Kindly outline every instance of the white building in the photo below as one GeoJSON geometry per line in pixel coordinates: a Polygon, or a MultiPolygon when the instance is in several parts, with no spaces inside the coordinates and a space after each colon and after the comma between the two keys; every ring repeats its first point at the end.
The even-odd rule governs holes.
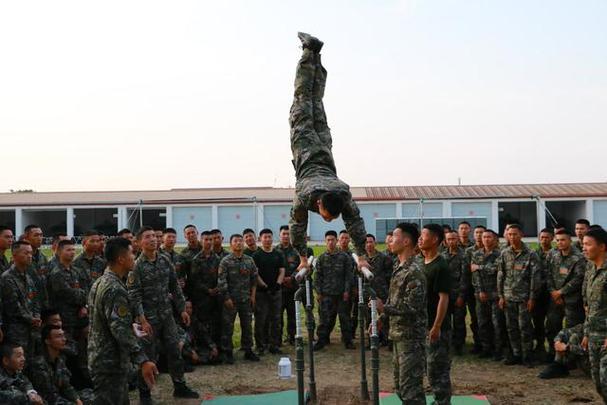
{"type": "MultiPolygon", "coordinates": [[[[194,223],[200,230],[218,228],[226,235],[237,233],[248,227],[258,230],[267,226],[276,232],[281,225],[288,223],[293,189],[262,187],[258,188],[230,188],[182,189],[147,191],[44,192],[0,194],[0,224],[12,227],[18,236],[26,225],[33,223],[40,225],[47,236],[62,230],[71,236],[78,236],[88,229],[94,228],[110,235],[122,228],[138,229],[140,223],[158,228],[173,227],[177,229],[180,241],[184,242],[181,231],[186,224],[194,223]]],[[[577,218],[586,218],[592,223],[607,226],[607,183],[580,183],[576,184],[430,186],[353,187],[351,191],[359,206],[369,233],[376,233],[376,220],[380,218],[419,218],[483,217],[489,227],[501,233],[507,220],[516,220],[523,225],[527,237],[535,236],[543,227],[552,225],[553,218],[571,230],[577,218]]],[[[333,229],[338,231],[344,227],[341,219],[326,224],[318,215],[310,215],[309,234],[312,240],[322,240],[326,230],[333,229]]]]}

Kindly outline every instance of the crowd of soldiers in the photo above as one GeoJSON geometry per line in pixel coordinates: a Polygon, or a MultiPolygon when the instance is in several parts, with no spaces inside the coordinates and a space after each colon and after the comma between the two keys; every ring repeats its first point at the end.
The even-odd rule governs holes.
{"type": "MultiPolygon", "coordinates": [[[[109,240],[97,231],[89,231],[83,236],[82,253],[76,256],[76,243],[65,234],[54,234],[50,259],[42,253],[43,232],[37,225],[29,225],[16,242],[9,228],[0,227],[0,297],[2,301],[0,403],[128,403],[127,385],[139,390],[140,403],[152,403],[150,388],[159,369],[168,371],[174,385],[174,397],[198,398],[198,394],[186,385],[184,374],[198,364],[234,364],[233,338],[235,318],[239,317],[241,333],[240,348],[246,361],[258,361],[265,353],[280,354],[282,344],[294,344],[295,330],[294,294],[299,285],[295,275],[301,269],[299,252],[291,245],[289,226],[281,226],[277,244],[270,228],[256,234],[251,228],[230,236],[228,252],[220,230],[199,232],[193,224],[183,229],[187,247],[176,251],[177,231],[169,228],[160,231],[144,226],[135,235],[126,228],[109,240]]],[[[375,277],[367,283],[376,292],[381,315],[380,342],[393,351],[396,390],[405,403],[424,403],[423,377],[426,373],[437,403],[450,403],[451,391],[450,372],[451,354],[462,355],[465,349],[467,317],[473,334],[471,352],[508,365],[550,363],[539,375],[543,378],[565,377],[576,366],[591,374],[602,396],[606,390],[607,370],[600,367],[607,326],[607,303],[603,297],[605,230],[580,219],[575,226],[576,243],[569,231],[559,226],[541,231],[537,250],[530,249],[523,241],[522,227],[516,223],[508,224],[504,232],[505,245],[501,246],[497,232],[463,222],[454,230],[448,226],[401,224],[386,237],[386,252],[378,251],[375,235],[366,234],[366,260],[375,277]]],[[[343,347],[353,350],[358,324],[358,272],[347,231],[325,233],[326,250],[313,262],[313,285],[320,320],[313,350],[321,350],[328,344],[338,316],[343,347]]],[[[367,312],[361,317],[368,323],[370,316],[367,312]]]]}

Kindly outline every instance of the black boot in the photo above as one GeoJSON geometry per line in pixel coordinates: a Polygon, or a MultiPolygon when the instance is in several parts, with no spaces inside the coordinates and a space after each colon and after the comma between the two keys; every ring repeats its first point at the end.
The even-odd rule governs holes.
{"type": "Polygon", "coordinates": [[[173,397],[180,398],[185,398],[196,399],[200,397],[198,393],[190,388],[184,383],[186,382],[177,382],[173,381],[174,388],[173,397]]]}
{"type": "Polygon", "coordinates": [[[251,350],[246,350],[245,353],[244,358],[247,360],[251,361],[256,362],[260,361],[260,358],[251,350]]]}
{"type": "Polygon", "coordinates": [[[326,345],[325,343],[319,340],[313,346],[313,351],[318,351],[323,349],[326,345]]]}
{"type": "Polygon", "coordinates": [[[323,47],[324,43],[315,37],[312,36],[306,33],[300,32],[298,32],[298,36],[301,42],[304,49],[308,48],[312,51],[317,53],[320,52],[321,48],[323,47]]]}
{"type": "Polygon", "coordinates": [[[507,357],[504,362],[504,365],[518,365],[522,364],[522,360],[520,356],[516,356],[512,355],[507,357]]]}
{"type": "Polygon", "coordinates": [[[232,351],[225,351],[227,352],[223,352],[220,357],[221,362],[227,364],[234,364],[234,360],[233,353],[232,351]]]}
{"type": "Polygon", "coordinates": [[[566,366],[560,363],[554,362],[550,364],[543,370],[537,376],[542,379],[546,379],[561,378],[569,376],[569,371],[566,366]]]}
{"type": "Polygon", "coordinates": [[[140,405],[153,405],[154,403],[151,397],[151,393],[149,390],[145,389],[139,389],[139,394],[140,402],[139,400],[140,405]]]}
{"type": "Polygon", "coordinates": [[[534,366],[534,360],[533,356],[529,353],[523,357],[523,364],[529,368],[533,368],[534,366]]]}

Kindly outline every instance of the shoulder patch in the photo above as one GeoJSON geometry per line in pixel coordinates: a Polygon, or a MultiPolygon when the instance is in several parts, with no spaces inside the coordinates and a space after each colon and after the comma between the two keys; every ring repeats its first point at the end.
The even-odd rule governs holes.
{"type": "Polygon", "coordinates": [[[130,285],[134,284],[135,280],[134,272],[130,271],[127,277],[127,284],[130,285]]]}
{"type": "Polygon", "coordinates": [[[129,311],[127,307],[124,305],[119,305],[117,312],[120,317],[124,317],[128,315],[129,311]]]}

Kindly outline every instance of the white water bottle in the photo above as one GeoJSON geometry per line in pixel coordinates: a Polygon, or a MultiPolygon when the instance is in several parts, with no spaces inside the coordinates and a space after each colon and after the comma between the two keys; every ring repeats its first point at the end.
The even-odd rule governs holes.
{"type": "Polygon", "coordinates": [[[282,357],[279,362],[278,365],[278,375],[280,379],[290,379],[291,377],[291,362],[289,358],[287,357],[282,357]]]}

